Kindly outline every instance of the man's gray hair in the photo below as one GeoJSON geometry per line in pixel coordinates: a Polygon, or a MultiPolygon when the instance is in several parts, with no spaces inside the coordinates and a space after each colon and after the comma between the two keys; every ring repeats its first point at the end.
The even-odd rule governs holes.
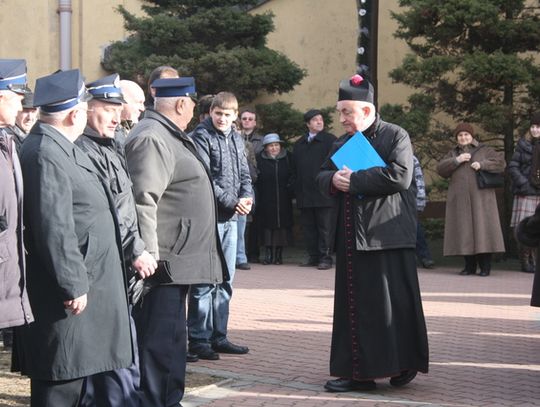
{"type": "Polygon", "coordinates": [[[79,103],[71,108],[66,110],[64,110],[57,112],[47,112],[40,109],[39,114],[39,119],[44,122],[48,124],[54,124],[62,122],[70,112],[74,110],[79,107],[79,103]]]}
{"type": "Polygon", "coordinates": [[[181,96],[177,96],[179,97],[156,97],[154,100],[154,107],[156,111],[167,111],[173,109],[176,105],[178,101],[183,97],[181,96]]]}

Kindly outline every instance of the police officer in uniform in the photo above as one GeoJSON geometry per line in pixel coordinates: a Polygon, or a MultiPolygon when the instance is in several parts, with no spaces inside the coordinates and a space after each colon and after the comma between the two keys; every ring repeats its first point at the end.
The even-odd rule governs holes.
{"type": "Polygon", "coordinates": [[[101,181],[99,172],[88,156],[72,142],[82,133],[86,125],[88,96],[80,71],[75,69],[60,72],[38,79],[36,83],[34,104],[41,107],[40,119],[25,140],[21,152],[21,162],[25,184],[25,236],[28,253],[28,293],[36,321],[26,327],[17,328],[14,367],[31,378],[31,407],[77,405],[85,377],[130,366],[133,362],[126,288],[121,263],[121,244],[108,189],[101,181]]]}
{"type": "MultiPolygon", "coordinates": [[[[120,85],[119,74],[113,74],[87,84],[87,88],[92,97],[88,104],[89,108],[87,125],[83,133],[74,143],[86,152],[98,170],[103,181],[110,189],[116,209],[122,243],[124,259],[128,271],[128,281],[138,272],[140,279],[152,275],[157,265],[155,260],[145,249],[145,245],[139,234],[138,222],[131,182],[128,172],[122,147],[115,140],[115,131],[120,122],[120,116],[125,102],[120,85]]],[[[87,378],[83,399],[80,406],[108,406],[121,405],[125,407],[139,407],[138,389],[139,385],[139,373],[138,364],[136,363],[128,369],[121,369],[87,378]],[[108,398],[104,400],[96,399],[97,394],[104,394],[108,398]],[[96,386],[101,387],[101,391],[93,392],[96,386]]],[[[132,324],[132,335],[135,331],[134,324],[132,324]]],[[[132,344],[137,344],[135,335],[132,344]]]]}

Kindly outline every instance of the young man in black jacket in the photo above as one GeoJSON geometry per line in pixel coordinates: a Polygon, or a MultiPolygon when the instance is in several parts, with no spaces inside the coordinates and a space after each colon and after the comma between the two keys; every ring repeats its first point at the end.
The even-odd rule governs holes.
{"type": "Polygon", "coordinates": [[[229,304],[232,294],[232,285],[235,272],[237,237],[237,215],[246,215],[250,212],[253,199],[250,175],[242,137],[232,126],[238,115],[238,104],[235,96],[228,92],[220,92],[213,99],[210,110],[210,116],[197,126],[192,135],[193,140],[202,159],[210,170],[218,206],[218,229],[230,279],[220,284],[197,284],[191,286],[189,298],[188,327],[189,351],[198,355],[200,359],[219,360],[219,353],[244,354],[250,350],[245,346],[239,346],[230,342],[227,337],[227,330],[229,311],[229,304]]]}

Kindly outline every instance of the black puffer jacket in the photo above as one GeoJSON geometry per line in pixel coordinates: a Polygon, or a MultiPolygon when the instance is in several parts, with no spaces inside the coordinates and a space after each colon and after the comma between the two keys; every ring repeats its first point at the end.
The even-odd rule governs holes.
{"type": "Polygon", "coordinates": [[[533,143],[522,137],[517,143],[515,151],[509,164],[508,165],[508,171],[512,180],[512,190],[514,195],[527,196],[536,195],[540,195],[540,189],[536,187],[529,182],[529,178],[531,170],[532,160],[533,143]]]}
{"type": "Polygon", "coordinates": [[[136,209],[131,180],[128,174],[123,149],[117,145],[115,139],[102,137],[94,130],[87,126],[81,136],[75,142],[82,150],[86,152],[98,170],[103,180],[110,188],[117,213],[125,260],[130,263],[143,253],[145,245],[140,236],[136,209]]]}
{"type": "MultiPolygon", "coordinates": [[[[416,183],[412,182],[414,169],[412,148],[408,133],[399,126],[378,119],[363,133],[386,164],[386,167],[377,167],[353,172],[350,179],[350,193],[352,201],[357,250],[366,251],[383,250],[416,247],[417,214],[416,209],[416,183]]],[[[344,210],[344,194],[332,187],[332,178],[337,169],[329,158],[323,165],[317,179],[321,190],[327,194],[335,193],[340,201],[341,210],[344,210]]],[[[330,157],[353,136],[344,135],[334,143],[330,157]]],[[[338,229],[345,226],[340,224],[338,229]]]]}
{"type": "Polygon", "coordinates": [[[213,126],[211,118],[207,118],[195,128],[192,134],[192,138],[201,157],[210,170],[212,177],[216,197],[218,204],[218,222],[227,221],[235,217],[235,208],[240,198],[253,197],[250,174],[243,140],[240,134],[233,129],[227,136],[213,126]]]}

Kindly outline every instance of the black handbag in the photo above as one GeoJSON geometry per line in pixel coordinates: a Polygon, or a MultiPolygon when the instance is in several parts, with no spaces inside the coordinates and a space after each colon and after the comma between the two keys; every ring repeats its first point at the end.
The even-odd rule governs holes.
{"type": "Polygon", "coordinates": [[[483,170],[477,170],[476,173],[478,187],[479,189],[496,188],[504,186],[504,173],[494,173],[483,170]]]}
{"type": "Polygon", "coordinates": [[[158,266],[155,273],[145,279],[141,279],[138,274],[134,275],[130,280],[128,286],[128,294],[131,304],[135,305],[144,298],[145,295],[149,293],[151,289],[159,285],[172,283],[173,281],[169,263],[168,261],[158,260],[158,266]]]}

